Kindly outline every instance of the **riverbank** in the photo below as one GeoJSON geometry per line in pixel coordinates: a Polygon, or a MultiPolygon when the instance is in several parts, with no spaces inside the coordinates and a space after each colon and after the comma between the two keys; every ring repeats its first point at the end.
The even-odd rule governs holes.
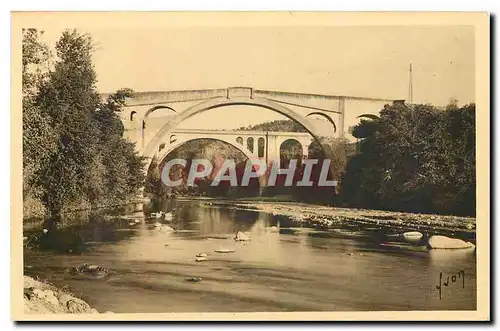
{"type": "Polygon", "coordinates": [[[23,289],[24,295],[24,313],[29,314],[60,314],[96,314],[99,312],[95,309],[90,307],[90,305],[84,301],[76,297],[69,292],[59,289],[52,285],[32,278],[28,276],[24,276],[24,285],[23,289]]]}
{"type": "MultiPolygon", "coordinates": [[[[133,197],[118,203],[106,203],[94,206],[89,205],[79,206],[81,207],[68,208],[61,212],[60,216],[66,216],[81,212],[87,212],[122,207],[134,204],[142,204],[150,202],[150,198],[146,197],[133,197]]],[[[50,213],[47,212],[46,209],[41,202],[39,203],[31,201],[23,203],[23,223],[27,222],[38,221],[42,221],[51,217],[50,213]],[[38,208],[35,213],[33,210],[34,208],[38,208]]]]}
{"type": "Polygon", "coordinates": [[[244,210],[255,210],[275,215],[281,215],[291,218],[295,226],[328,229],[337,228],[343,226],[376,227],[388,227],[405,231],[416,231],[449,234],[459,234],[468,237],[475,236],[476,228],[476,219],[471,217],[463,217],[448,215],[419,214],[389,211],[332,207],[295,202],[272,201],[230,200],[220,200],[205,198],[187,199],[188,200],[197,200],[214,205],[219,205],[244,210]]]}

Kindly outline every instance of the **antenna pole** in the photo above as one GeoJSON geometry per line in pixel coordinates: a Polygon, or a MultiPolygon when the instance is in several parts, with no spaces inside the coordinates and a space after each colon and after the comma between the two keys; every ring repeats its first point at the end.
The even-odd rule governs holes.
{"type": "Polygon", "coordinates": [[[414,103],[413,102],[413,86],[412,67],[412,63],[410,63],[409,66],[409,95],[408,99],[410,104],[414,103]]]}

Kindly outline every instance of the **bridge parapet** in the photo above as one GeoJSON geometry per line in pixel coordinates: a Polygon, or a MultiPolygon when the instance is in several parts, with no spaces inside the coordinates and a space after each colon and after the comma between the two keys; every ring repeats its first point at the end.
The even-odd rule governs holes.
{"type": "Polygon", "coordinates": [[[171,91],[140,92],[134,93],[134,97],[127,100],[126,107],[130,107],[142,105],[153,105],[193,101],[204,100],[216,97],[227,97],[227,89],[208,89],[206,90],[171,91]]]}

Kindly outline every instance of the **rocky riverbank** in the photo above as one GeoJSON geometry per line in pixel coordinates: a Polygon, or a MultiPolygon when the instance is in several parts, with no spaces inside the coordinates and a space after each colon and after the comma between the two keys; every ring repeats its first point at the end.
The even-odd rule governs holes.
{"type": "Polygon", "coordinates": [[[24,276],[24,312],[27,314],[96,314],[99,312],[95,309],[91,308],[89,304],[66,291],[57,288],[50,284],[39,281],[27,276],[24,276]]]}
{"type": "Polygon", "coordinates": [[[245,210],[256,210],[274,215],[282,215],[290,218],[295,222],[293,226],[319,228],[324,229],[331,229],[345,226],[372,227],[386,227],[403,231],[416,231],[438,233],[450,235],[457,234],[464,235],[467,237],[475,236],[476,226],[476,219],[469,217],[462,217],[446,215],[441,215],[419,214],[388,211],[345,208],[340,208],[302,203],[280,202],[222,201],[217,201],[211,202],[207,201],[202,203],[217,205],[224,205],[230,208],[235,208],[245,210]]]}

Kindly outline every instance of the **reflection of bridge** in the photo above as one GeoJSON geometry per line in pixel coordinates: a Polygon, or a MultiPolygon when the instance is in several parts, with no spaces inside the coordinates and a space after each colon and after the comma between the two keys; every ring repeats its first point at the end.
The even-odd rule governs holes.
{"type": "MultiPolygon", "coordinates": [[[[245,87],[234,87],[223,89],[159,92],[142,92],[129,99],[122,114],[122,120],[125,130],[125,136],[135,143],[140,153],[149,159],[163,151],[163,155],[182,142],[198,138],[205,138],[209,135],[216,139],[223,137],[241,149],[233,138],[238,138],[234,132],[230,134],[196,131],[182,133],[177,128],[182,122],[193,116],[212,109],[229,106],[249,106],[265,108],[279,113],[300,124],[315,138],[323,136],[311,120],[311,116],[320,116],[331,124],[330,134],[337,137],[346,135],[347,130],[345,122],[352,123],[357,114],[346,112],[346,102],[364,102],[369,104],[371,110],[363,113],[370,113],[377,114],[383,104],[390,103],[397,100],[357,97],[325,95],[282,92],[261,90],[245,87]],[[152,119],[151,114],[157,109],[166,109],[172,112],[173,116],[159,127],[150,126],[152,119]],[[184,138],[173,141],[174,130],[184,138]]],[[[275,147],[279,139],[285,138],[286,133],[270,133],[269,150],[273,157],[280,151],[275,147]]],[[[258,139],[262,137],[262,133],[241,133],[241,138],[254,138],[254,146],[258,146],[258,139]]],[[[243,153],[255,155],[255,149],[252,151],[247,148],[243,153]]],[[[301,133],[292,133],[297,137],[301,137],[301,133]]]]}
{"type": "Polygon", "coordinates": [[[248,159],[262,159],[268,162],[275,161],[279,161],[280,155],[280,150],[284,142],[291,140],[299,142],[302,148],[302,156],[308,157],[308,148],[312,138],[309,133],[301,132],[281,132],[247,131],[230,131],[210,130],[188,129],[174,129],[159,146],[157,155],[160,160],[167,156],[173,150],[189,141],[197,139],[211,139],[221,141],[229,144],[241,151],[248,159]]]}

